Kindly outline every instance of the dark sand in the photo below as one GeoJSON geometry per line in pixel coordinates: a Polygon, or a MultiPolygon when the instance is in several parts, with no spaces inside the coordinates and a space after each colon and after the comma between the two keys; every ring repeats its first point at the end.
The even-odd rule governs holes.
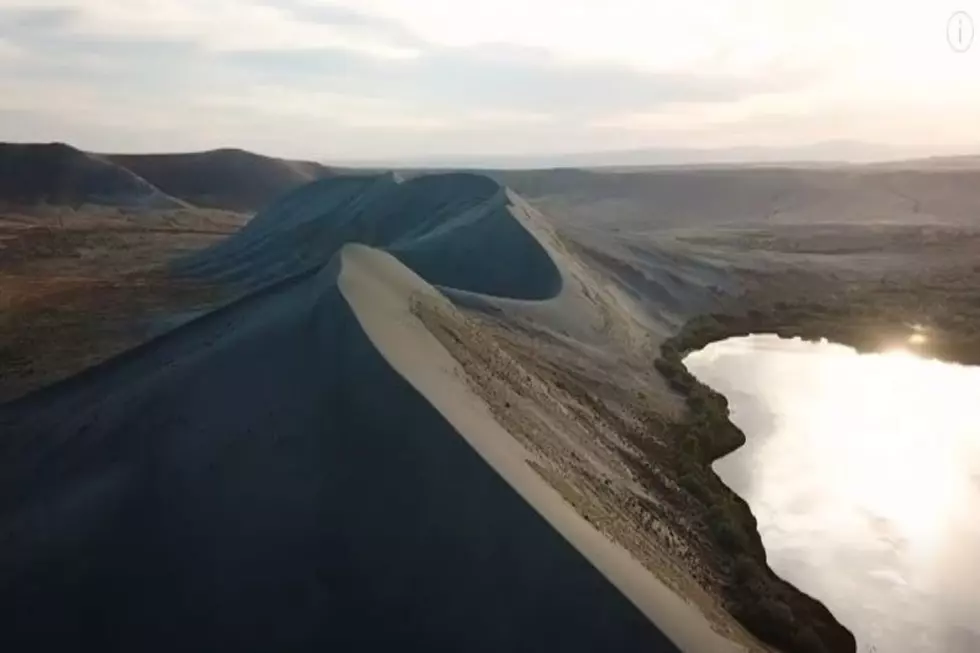
{"type": "MultiPolygon", "coordinates": [[[[242,299],[97,367],[1,408],[0,481],[0,643],[6,650],[319,650],[332,645],[347,649],[472,650],[673,651],[729,649],[702,615],[586,522],[524,460],[533,458],[494,419],[447,353],[410,310],[415,301],[452,309],[441,295],[393,257],[362,247],[311,248],[289,268],[279,267],[289,247],[306,242],[291,229],[309,223],[303,218],[269,227],[261,219],[185,267],[184,273],[227,275],[247,289],[242,299]]],[[[460,197],[480,198],[451,219],[427,220],[436,189],[421,189],[417,213],[395,212],[419,190],[410,185],[390,208],[354,212],[356,227],[383,233],[386,219],[400,218],[390,237],[393,249],[437,281],[535,298],[552,290],[561,296],[560,271],[511,209],[504,189],[474,176],[460,197]],[[531,259],[509,266],[498,265],[505,251],[531,259]]],[[[437,203],[453,206],[458,198],[450,192],[437,203]]]]}

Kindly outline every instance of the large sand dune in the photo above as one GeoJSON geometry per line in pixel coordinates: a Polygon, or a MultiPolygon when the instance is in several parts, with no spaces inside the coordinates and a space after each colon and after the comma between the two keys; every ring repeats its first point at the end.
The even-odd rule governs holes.
{"type": "Polygon", "coordinates": [[[519,197],[482,177],[455,174],[401,182],[392,176],[347,178],[314,183],[285,198],[234,237],[178,266],[178,272],[235,284],[242,299],[114,359],[0,409],[0,645],[6,650],[323,650],[331,645],[347,650],[538,651],[726,651],[735,647],[711,631],[702,613],[670,592],[632,557],[584,521],[530,466],[536,456],[503,428],[465,379],[467,373],[416,317],[413,307],[453,313],[450,297],[490,303],[552,328],[629,338],[637,318],[625,299],[600,286],[519,197]]]}
{"type": "Polygon", "coordinates": [[[313,267],[322,266],[348,241],[389,249],[430,283],[498,296],[539,300],[558,294],[561,279],[554,264],[509,206],[510,200],[505,189],[486,177],[460,174],[423,177],[404,182],[391,174],[372,176],[355,176],[321,180],[291,193],[255,217],[237,236],[177,266],[182,273],[239,283],[250,288],[273,282],[313,267]]]}
{"type": "MultiPolygon", "coordinates": [[[[417,177],[406,181],[391,173],[324,179],[290,193],[257,215],[241,232],[217,246],[175,264],[176,274],[234,285],[246,293],[326,263],[348,241],[385,249],[457,302],[473,306],[489,306],[581,340],[622,341],[636,337],[629,327],[644,321],[643,314],[634,311],[630,303],[601,284],[555,234],[549,222],[519,196],[488,177],[464,172],[417,177]]],[[[644,324],[644,332],[657,330],[655,325],[644,324]]]]}

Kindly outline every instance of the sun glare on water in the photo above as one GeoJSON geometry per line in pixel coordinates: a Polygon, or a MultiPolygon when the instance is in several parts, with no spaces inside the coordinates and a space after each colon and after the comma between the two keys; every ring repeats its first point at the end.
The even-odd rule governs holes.
{"type": "Polygon", "coordinates": [[[908,344],[916,346],[924,344],[928,342],[928,338],[925,334],[921,333],[914,333],[908,337],[908,344]]]}
{"type": "Polygon", "coordinates": [[[902,345],[874,354],[862,354],[842,345],[781,340],[771,335],[717,342],[689,356],[685,362],[698,379],[729,397],[733,421],[747,433],[748,445],[714,464],[717,472],[753,509],[773,570],[822,600],[858,636],[859,644],[900,652],[977,651],[973,645],[952,644],[948,637],[970,636],[969,642],[980,642],[980,557],[980,519],[980,428],[971,411],[980,403],[980,368],[949,364],[917,355],[917,346],[929,342],[924,329],[917,329],[902,345]]]}
{"type": "Polygon", "coordinates": [[[890,523],[915,547],[932,547],[965,488],[958,483],[958,445],[962,440],[964,404],[957,400],[955,386],[939,382],[934,377],[943,364],[922,359],[908,350],[900,349],[877,355],[855,356],[843,362],[833,382],[838,388],[833,409],[818,403],[808,415],[823,442],[819,449],[822,455],[833,458],[841,473],[837,477],[841,494],[865,512],[890,523]]]}

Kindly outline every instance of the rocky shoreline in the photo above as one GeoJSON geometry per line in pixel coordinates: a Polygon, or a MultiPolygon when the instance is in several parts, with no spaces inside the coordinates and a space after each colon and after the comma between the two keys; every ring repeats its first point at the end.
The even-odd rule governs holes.
{"type": "Polygon", "coordinates": [[[727,399],[696,380],[683,365],[684,355],[717,340],[754,333],[774,333],[785,337],[826,338],[869,352],[906,341],[911,333],[928,332],[928,342],[919,346],[922,354],[967,363],[980,361],[980,334],[969,329],[980,307],[968,285],[903,282],[886,287],[866,283],[843,294],[814,280],[808,293],[777,293],[764,281],[742,296],[729,298],[719,312],[692,318],[661,346],[648,376],[637,372],[643,361],[623,362],[612,374],[581,363],[581,352],[544,333],[516,329],[507,319],[474,312],[453,317],[428,316],[422,319],[472,375],[470,380],[512,434],[528,437],[527,446],[541,454],[538,471],[585,517],[632,553],[676,591],[699,605],[720,631],[752,650],[779,650],[807,653],[856,651],[855,638],[823,604],[777,576],[768,566],[756,522],[748,505],[715,475],[710,464],[744,444],[746,436],[729,421],[727,399]],[[583,459],[561,443],[556,431],[565,437],[579,429],[580,444],[598,442],[609,455],[593,452],[605,468],[624,464],[653,501],[638,499],[620,474],[596,474],[594,460],[583,459]],[[539,423],[509,422],[523,401],[551,408],[552,414],[539,423]],[[683,404],[680,410],[670,410],[656,386],[664,381],[683,404]]]}
{"type": "Polygon", "coordinates": [[[964,364],[980,364],[980,302],[972,288],[976,275],[967,274],[883,284],[863,284],[844,292],[802,292],[764,293],[765,283],[718,313],[695,317],[662,346],[657,369],[684,398],[688,408],[686,419],[678,423],[680,450],[690,453],[678,459],[690,469],[681,484],[695,499],[711,505],[707,510],[718,518],[709,529],[715,551],[722,551],[728,559],[719,565],[730,569],[729,583],[723,587],[726,608],[754,634],[769,643],[791,651],[854,651],[854,637],[830,615],[824,606],[775,576],[767,565],[756,523],[746,503],[719,480],[710,468],[712,462],[742,446],[745,437],[728,419],[727,399],[694,379],[681,362],[687,354],[718,340],[753,334],[767,333],[813,341],[827,339],[866,353],[901,347],[926,357],[964,364]]]}
{"type": "Polygon", "coordinates": [[[745,435],[728,419],[728,400],[695,379],[681,362],[687,353],[726,336],[712,337],[715,333],[702,327],[703,320],[695,318],[676,336],[664,343],[656,367],[687,404],[685,417],[671,425],[676,450],[674,460],[678,467],[679,485],[688,500],[688,511],[699,517],[703,526],[701,534],[707,544],[703,550],[703,558],[717,571],[718,587],[725,608],[755,636],[781,650],[805,653],[856,651],[855,637],[821,603],[780,578],[769,568],[755,518],[746,502],[722,482],[711,468],[712,463],[745,444],[745,435]]]}

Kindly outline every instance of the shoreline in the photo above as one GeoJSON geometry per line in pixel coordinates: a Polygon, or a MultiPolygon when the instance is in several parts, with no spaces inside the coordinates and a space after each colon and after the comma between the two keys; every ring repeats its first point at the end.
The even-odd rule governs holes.
{"type": "Polygon", "coordinates": [[[703,506],[709,518],[707,531],[716,563],[726,571],[720,589],[726,609],[752,633],[763,641],[786,651],[856,651],[857,644],[853,634],[837,620],[823,603],[776,575],[769,565],[754,514],[745,500],[721,480],[712,467],[713,463],[737,450],[747,442],[744,433],[730,421],[727,398],[695,378],[682,363],[686,355],[708,344],[736,335],[717,337],[715,332],[699,329],[700,319],[696,317],[683,326],[678,334],[663,343],[656,368],[687,404],[687,415],[674,425],[680,432],[681,454],[681,487],[703,506]],[[697,340],[689,332],[694,329],[697,340]]]}
{"type": "MultiPolygon", "coordinates": [[[[841,296],[826,288],[808,297],[803,290],[791,293],[767,293],[765,281],[741,298],[733,298],[721,311],[694,317],[686,322],[677,333],[662,344],[657,369],[685,399],[690,415],[702,415],[688,426],[690,433],[709,449],[700,451],[701,482],[690,486],[697,493],[712,486],[725,488],[714,496],[730,495],[735,499],[727,504],[737,530],[747,538],[743,543],[758,567],[800,596],[808,596],[770,571],[751,510],[742,498],[724,484],[711,468],[712,463],[743,446],[745,435],[728,420],[727,398],[698,381],[683,364],[684,356],[711,343],[730,338],[763,333],[809,341],[827,340],[851,347],[862,354],[900,347],[921,356],[958,364],[980,364],[980,332],[969,327],[980,319],[980,305],[962,279],[953,284],[930,279],[902,282],[890,287],[867,283],[841,296]],[[926,333],[925,341],[911,345],[910,335],[926,333]]],[[[761,615],[742,615],[737,584],[732,595],[733,615],[759,635],[754,626],[761,615]]],[[[736,552],[736,564],[744,575],[753,571],[736,552]]],[[[732,536],[720,528],[718,545],[732,536]]]]}

